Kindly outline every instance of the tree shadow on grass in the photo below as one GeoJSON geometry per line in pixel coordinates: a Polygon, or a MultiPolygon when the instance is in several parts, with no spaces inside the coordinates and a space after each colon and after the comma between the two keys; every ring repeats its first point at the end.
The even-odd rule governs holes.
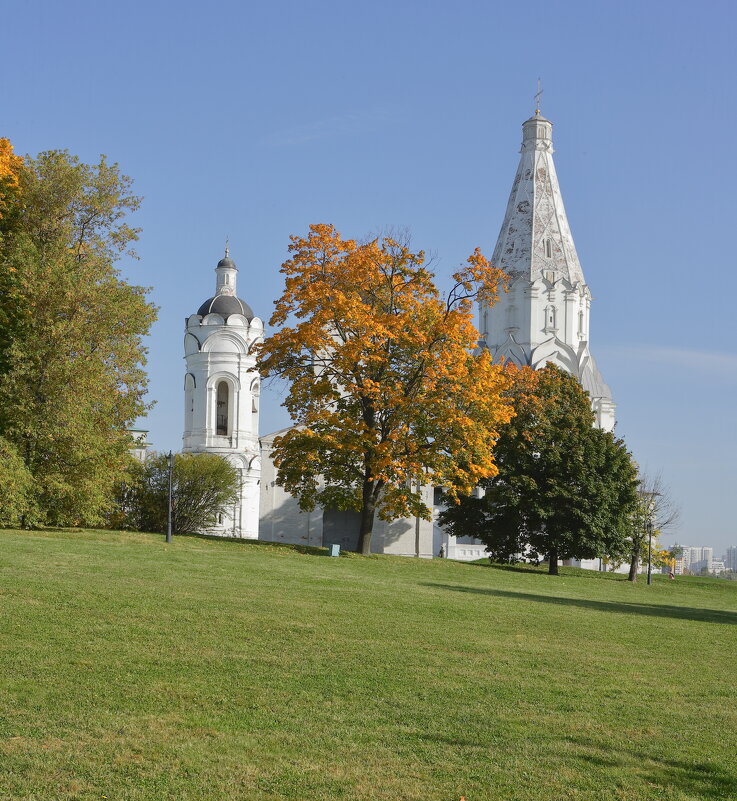
{"type": "MultiPolygon", "coordinates": [[[[512,572],[522,573],[526,575],[549,576],[548,565],[544,562],[537,565],[526,563],[507,564],[503,563],[491,563],[487,561],[465,562],[469,566],[512,572]]],[[[628,581],[628,574],[573,567],[563,565],[559,567],[561,577],[572,576],[578,578],[618,581],[628,581]]],[[[658,581],[668,578],[654,573],[653,580],[658,581]]]]}
{"type": "MultiPolygon", "coordinates": [[[[214,541],[242,547],[254,547],[268,549],[274,549],[297,552],[304,555],[319,556],[330,556],[329,550],[325,547],[311,546],[296,544],[274,542],[266,540],[260,540],[244,538],[213,535],[197,533],[185,533],[174,535],[173,539],[182,538],[192,538],[210,542],[214,541]]],[[[341,552],[342,557],[345,552],[341,552]]]]}
{"type": "Polygon", "coordinates": [[[606,612],[613,612],[680,619],[723,624],[737,624],[737,612],[680,606],[626,602],[601,601],[588,599],[544,595],[522,592],[437,583],[423,583],[426,586],[458,592],[508,598],[565,606],[572,606],[606,612]]]}
{"type": "Polygon", "coordinates": [[[575,754],[575,758],[583,763],[584,770],[592,766],[614,768],[619,772],[626,771],[638,775],[643,781],[660,787],[676,789],[693,797],[715,799],[737,799],[737,774],[718,765],[705,762],[689,762],[664,757],[660,754],[651,752],[645,747],[613,747],[611,743],[587,738],[574,738],[566,738],[568,742],[577,746],[583,751],[575,754]]]}

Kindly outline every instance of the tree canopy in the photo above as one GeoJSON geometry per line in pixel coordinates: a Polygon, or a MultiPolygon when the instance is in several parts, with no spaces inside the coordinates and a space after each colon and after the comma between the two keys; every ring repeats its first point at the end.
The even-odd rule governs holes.
{"type": "MultiPolygon", "coordinates": [[[[172,530],[174,534],[189,534],[206,532],[217,523],[219,514],[228,512],[237,498],[239,487],[238,470],[220,455],[208,453],[175,454],[172,473],[172,530]]],[[[123,517],[120,523],[126,527],[144,531],[166,532],[168,521],[169,469],[167,456],[158,454],[150,457],[133,471],[129,481],[120,487],[118,501],[123,517]]]]}
{"type": "Polygon", "coordinates": [[[676,553],[660,546],[659,536],[675,527],[678,523],[681,511],[673,498],[670,491],[659,474],[653,475],[643,471],[638,478],[637,500],[630,517],[630,530],[623,554],[615,554],[614,562],[629,561],[629,581],[636,582],[640,564],[647,562],[649,555],[653,566],[660,567],[669,564],[676,553]]]}
{"type": "Polygon", "coordinates": [[[575,378],[556,366],[548,365],[543,370],[520,369],[510,391],[516,414],[507,424],[501,427],[495,449],[498,473],[481,482],[483,497],[462,497],[457,505],[452,498],[439,520],[454,535],[475,536],[486,544],[494,558],[507,559],[522,553],[537,559],[548,558],[550,572],[556,574],[558,559],[604,556],[623,547],[629,532],[630,516],[636,504],[636,470],[623,442],[610,433],[595,428],[589,397],[575,378]]]}
{"type": "Polygon", "coordinates": [[[455,283],[446,297],[439,293],[422,251],[412,252],[406,243],[382,236],[362,244],[342,237],[331,225],[312,225],[307,237],[291,237],[291,258],[282,265],[286,286],[269,323],[280,328],[262,344],[258,368],[264,377],[281,376],[290,382],[285,404],[297,426],[275,440],[274,456],[280,484],[298,497],[304,510],[319,505],[361,511],[360,550],[369,554],[375,511],[386,520],[409,515],[431,516],[419,493],[422,484],[444,485],[451,494],[470,491],[479,481],[496,473],[492,446],[497,437],[497,427],[511,419],[511,404],[502,396],[509,383],[504,368],[492,364],[488,352],[475,353],[478,334],[472,322],[474,299],[493,303],[504,276],[477,249],[453,276],[455,283]]]}
{"type": "Polygon", "coordinates": [[[139,232],[125,221],[141,200],[131,192],[131,181],[103,157],[94,165],[85,165],[65,151],[51,151],[19,160],[0,140],[0,435],[13,445],[33,479],[34,508],[24,515],[24,523],[42,522],[56,524],[100,523],[112,502],[114,485],[129,462],[130,437],[127,429],[146,408],[143,338],[155,318],[155,308],[146,301],[146,290],[123,281],[114,264],[124,254],[128,253],[139,232]]]}
{"type": "Polygon", "coordinates": [[[18,454],[17,449],[10,443],[0,436],[0,525],[9,526],[17,526],[33,507],[32,491],[33,487],[33,480],[23,461],[18,454]]]}

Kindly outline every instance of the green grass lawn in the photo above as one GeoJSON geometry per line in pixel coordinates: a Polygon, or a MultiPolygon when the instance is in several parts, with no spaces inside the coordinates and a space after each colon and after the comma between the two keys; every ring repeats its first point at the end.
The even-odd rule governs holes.
{"type": "Polygon", "coordinates": [[[109,800],[343,799],[540,801],[624,799],[736,799],[737,791],[737,583],[695,577],[631,585],[620,577],[570,570],[555,578],[536,570],[513,570],[435,560],[348,556],[338,559],[273,545],[176,538],[171,547],[153,535],[107,532],[20,532],[0,531],[0,798],[16,801],[109,800]]]}

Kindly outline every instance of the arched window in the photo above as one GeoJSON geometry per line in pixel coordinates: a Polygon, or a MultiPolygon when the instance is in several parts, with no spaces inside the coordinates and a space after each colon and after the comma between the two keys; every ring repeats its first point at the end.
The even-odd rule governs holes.
{"type": "Polygon", "coordinates": [[[584,312],[579,310],[578,317],[578,331],[579,337],[583,337],[584,333],[584,312]]]}
{"type": "Polygon", "coordinates": [[[552,256],[552,243],[550,239],[546,239],[545,242],[545,251],[546,257],[551,258],[552,256]]]}
{"type": "Polygon", "coordinates": [[[216,434],[219,435],[227,436],[229,432],[229,424],[230,399],[229,386],[226,381],[222,380],[217,384],[216,395],[216,434]]]}

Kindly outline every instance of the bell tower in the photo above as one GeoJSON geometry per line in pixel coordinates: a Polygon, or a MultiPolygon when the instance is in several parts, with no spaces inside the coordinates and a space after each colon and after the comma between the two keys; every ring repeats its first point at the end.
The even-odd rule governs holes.
{"type": "Polygon", "coordinates": [[[206,452],[220,454],[238,469],[240,479],[240,490],[237,502],[209,533],[214,535],[251,538],[258,538],[260,465],[259,434],[259,380],[253,346],[263,339],[263,323],[237,295],[237,268],[226,246],[225,255],[216,266],[216,293],[201,305],[197,312],[186,319],[184,341],[186,368],[184,387],[185,405],[183,452],[198,453],[206,452]]]}

